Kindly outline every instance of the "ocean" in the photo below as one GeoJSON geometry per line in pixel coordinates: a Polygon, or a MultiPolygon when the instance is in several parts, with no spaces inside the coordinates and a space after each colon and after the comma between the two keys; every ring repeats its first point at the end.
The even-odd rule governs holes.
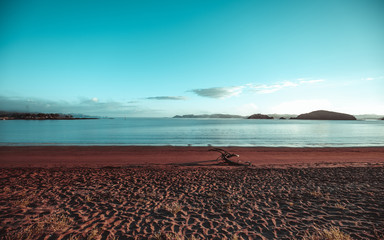
{"type": "Polygon", "coordinates": [[[113,145],[182,146],[239,146],[250,147],[254,146],[267,147],[351,147],[384,146],[384,121],[337,121],[295,120],[259,120],[237,119],[185,119],[163,118],[119,118],[115,119],[77,120],[8,120],[0,121],[0,145],[6,146],[19,145],[23,146],[34,145],[113,145]]]}

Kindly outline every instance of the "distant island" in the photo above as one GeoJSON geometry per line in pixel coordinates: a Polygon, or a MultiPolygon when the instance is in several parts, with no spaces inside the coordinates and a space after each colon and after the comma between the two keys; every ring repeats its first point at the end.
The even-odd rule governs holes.
{"type": "Polygon", "coordinates": [[[301,114],[295,118],[290,118],[292,119],[311,120],[356,120],[356,119],[353,115],[349,115],[349,114],[335,112],[322,110],[317,110],[319,111],[314,111],[309,113],[301,114]]]}
{"type": "Polygon", "coordinates": [[[177,115],[172,118],[244,118],[246,117],[238,115],[222,114],[207,114],[199,115],[190,114],[186,115],[177,115]]]}
{"type": "Polygon", "coordinates": [[[274,114],[266,115],[258,113],[259,114],[254,114],[250,116],[246,116],[227,114],[208,114],[196,115],[192,114],[182,115],[177,115],[172,118],[221,118],[226,119],[224,118],[235,119],[288,119],[296,116],[297,115],[287,114],[274,114]]]}
{"type": "Polygon", "coordinates": [[[0,119],[3,120],[68,120],[89,119],[96,119],[98,118],[90,117],[72,117],[74,116],[69,114],[51,113],[29,113],[11,112],[7,112],[1,111],[0,114],[0,119]]]}
{"type": "Polygon", "coordinates": [[[274,119],[274,118],[267,115],[265,115],[258,113],[259,114],[254,114],[248,117],[247,119],[274,119]]]}
{"type": "Polygon", "coordinates": [[[289,120],[287,119],[296,120],[357,120],[357,118],[360,120],[372,119],[373,120],[384,120],[381,116],[371,114],[359,115],[354,116],[349,114],[342,113],[323,110],[311,111],[313,112],[298,115],[290,114],[267,114],[269,115],[259,113],[248,116],[235,115],[231,114],[208,114],[196,115],[192,114],[182,115],[177,115],[172,118],[221,118],[226,119],[224,118],[249,119],[270,119],[289,120]]]}

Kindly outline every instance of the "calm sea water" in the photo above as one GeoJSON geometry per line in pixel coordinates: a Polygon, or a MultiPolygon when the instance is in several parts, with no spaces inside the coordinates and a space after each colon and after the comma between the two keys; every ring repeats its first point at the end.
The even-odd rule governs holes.
{"type": "Polygon", "coordinates": [[[235,119],[194,119],[150,118],[133,118],[129,119],[68,120],[24,121],[26,120],[0,121],[0,145],[144,145],[203,146],[266,146],[277,147],[281,146],[292,147],[339,147],[362,146],[384,146],[384,121],[323,121],[301,120],[257,120],[235,119]]]}

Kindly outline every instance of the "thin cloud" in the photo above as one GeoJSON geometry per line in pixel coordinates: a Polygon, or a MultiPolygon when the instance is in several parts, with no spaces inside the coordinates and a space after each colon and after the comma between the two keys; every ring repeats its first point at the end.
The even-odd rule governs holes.
{"type": "Polygon", "coordinates": [[[367,81],[371,81],[384,79],[384,76],[379,76],[381,77],[372,77],[362,78],[362,80],[367,81]]]}
{"type": "Polygon", "coordinates": [[[255,92],[259,94],[268,94],[276,92],[287,88],[298,87],[302,85],[313,84],[315,84],[326,81],[322,79],[307,79],[301,78],[303,79],[297,79],[297,81],[287,81],[270,85],[265,84],[257,85],[251,84],[247,84],[248,87],[255,92]]]}
{"type": "Polygon", "coordinates": [[[264,94],[273,93],[277,91],[281,90],[285,88],[291,87],[295,87],[299,86],[299,84],[293,82],[288,81],[278,84],[268,85],[264,84],[260,85],[250,85],[249,87],[255,91],[257,92],[255,93],[264,94]]]}
{"type": "Polygon", "coordinates": [[[227,98],[241,94],[242,91],[244,87],[242,86],[237,86],[233,87],[218,87],[202,89],[196,89],[190,90],[193,92],[198,95],[202,97],[206,97],[210,98],[221,99],[227,98]]]}
{"type": "Polygon", "coordinates": [[[80,98],[80,103],[83,104],[95,104],[99,103],[99,99],[96,97],[92,97],[94,98],[80,98]]]}
{"type": "Polygon", "coordinates": [[[313,84],[321,82],[322,82],[326,81],[322,79],[316,79],[312,80],[300,80],[300,82],[298,83],[303,84],[313,84]]]}
{"type": "Polygon", "coordinates": [[[154,97],[149,97],[145,99],[152,100],[174,100],[178,101],[183,100],[187,100],[187,98],[183,96],[158,96],[154,97]]]}
{"type": "Polygon", "coordinates": [[[101,101],[97,98],[82,98],[76,101],[71,102],[65,101],[54,101],[36,98],[22,98],[8,97],[0,96],[0,110],[4,111],[25,112],[59,113],[65,113],[82,114],[100,116],[120,116],[140,113],[144,110],[137,105],[128,102],[106,101],[101,101]]]}
{"type": "Polygon", "coordinates": [[[282,90],[282,89],[298,87],[303,85],[315,84],[326,81],[323,79],[317,79],[301,78],[294,81],[286,81],[269,85],[267,84],[258,84],[248,83],[243,86],[225,87],[218,87],[202,89],[196,89],[190,90],[201,97],[206,97],[220,99],[227,98],[238,95],[242,93],[244,89],[251,89],[249,90],[258,94],[268,94],[276,92],[282,90]]]}

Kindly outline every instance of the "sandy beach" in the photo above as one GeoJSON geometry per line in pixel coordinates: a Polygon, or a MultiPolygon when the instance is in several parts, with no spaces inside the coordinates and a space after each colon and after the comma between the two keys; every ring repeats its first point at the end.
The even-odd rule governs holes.
{"type": "Polygon", "coordinates": [[[217,152],[209,152],[207,147],[90,147],[51,146],[47,147],[0,147],[0,235],[2,239],[301,239],[324,230],[337,229],[355,239],[384,239],[384,148],[224,148],[240,155],[239,160],[252,162],[252,166],[242,166],[238,167],[217,165],[217,152]]]}
{"type": "MultiPolygon", "coordinates": [[[[208,151],[212,147],[177,147],[129,146],[21,146],[17,147],[7,146],[0,146],[0,167],[4,168],[11,167],[100,167],[111,166],[116,167],[139,166],[167,166],[171,165],[184,166],[212,166],[218,163],[215,159],[219,156],[217,152],[212,152],[208,151]]],[[[246,162],[251,162],[253,166],[262,167],[305,167],[338,166],[351,166],[380,165],[384,164],[384,147],[333,148],[285,148],[273,147],[269,148],[261,147],[224,147],[228,151],[240,155],[239,160],[246,162]]]]}

